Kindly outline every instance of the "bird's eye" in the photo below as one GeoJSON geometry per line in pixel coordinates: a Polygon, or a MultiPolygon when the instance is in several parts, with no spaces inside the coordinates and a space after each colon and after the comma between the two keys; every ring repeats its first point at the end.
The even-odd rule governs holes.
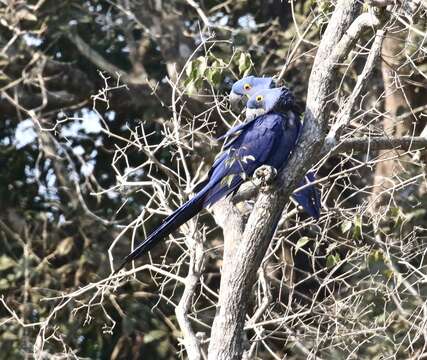
{"type": "Polygon", "coordinates": [[[258,95],[256,98],[256,101],[259,102],[263,101],[263,96],[262,95],[258,95]]]}
{"type": "Polygon", "coordinates": [[[247,91],[249,91],[251,89],[251,85],[249,83],[245,83],[244,85],[244,89],[247,91]]]}

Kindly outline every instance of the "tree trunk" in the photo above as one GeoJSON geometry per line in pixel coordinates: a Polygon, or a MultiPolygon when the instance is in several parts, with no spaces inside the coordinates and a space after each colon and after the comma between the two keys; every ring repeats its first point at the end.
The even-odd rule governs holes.
{"type": "MultiPolygon", "coordinates": [[[[399,72],[401,75],[404,69],[397,70],[404,61],[404,53],[405,41],[408,31],[400,26],[397,32],[388,33],[383,42],[381,68],[384,85],[384,111],[386,115],[383,121],[383,128],[385,136],[401,136],[411,134],[411,124],[412,116],[402,120],[397,118],[410,110],[405,96],[409,96],[405,92],[405,85],[400,83],[399,72]]],[[[375,171],[373,196],[374,204],[374,212],[385,198],[381,193],[385,191],[393,186],[392,179],[394,175],[405,170],[401,162],[394,160],[386,160],[377,164],[375,171]]],[[[386,159],[390,154],[390,150],[380,150],[380,158],[386,159]]],[[[398,149],[393,152],[401,152],[398,149]]]]}

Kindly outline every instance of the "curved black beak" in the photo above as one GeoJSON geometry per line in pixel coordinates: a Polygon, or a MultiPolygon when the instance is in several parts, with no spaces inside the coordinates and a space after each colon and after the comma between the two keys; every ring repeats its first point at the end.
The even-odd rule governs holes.
{"type": "Polygon", "coordinates": [[[229,99],[232,111],[238,112],[240,110],[242,99],[243,101],[244,96],[243,96],[232,91],[231,91],[229,95],[229,99]]]}

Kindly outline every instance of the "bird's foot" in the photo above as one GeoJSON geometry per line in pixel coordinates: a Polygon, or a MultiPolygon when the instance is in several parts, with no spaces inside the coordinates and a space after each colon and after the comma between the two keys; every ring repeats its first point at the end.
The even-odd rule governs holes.
{"type": "Polygon", "coordinates": [[[277,175],[277,170],[273,167],[267,165],[263,165],[255,170],[253,177],[256,184],[260,186],[261,190],[264,190],[268,188],[268,186],[272,184],[277,175]]]}

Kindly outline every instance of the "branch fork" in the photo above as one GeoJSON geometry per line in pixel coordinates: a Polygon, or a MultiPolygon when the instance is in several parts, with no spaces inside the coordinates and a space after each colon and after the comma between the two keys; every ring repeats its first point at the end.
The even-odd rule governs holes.
{"type": "Polygon", "coordinates": [[[267,191],[270,185],[272,185],[277,176],[278,172],[275,168],[267,165],[263,165],[256,169],[254,173],[253,178],[255,185],[260,186],[260,190],[263,191],[267,191]]]}

